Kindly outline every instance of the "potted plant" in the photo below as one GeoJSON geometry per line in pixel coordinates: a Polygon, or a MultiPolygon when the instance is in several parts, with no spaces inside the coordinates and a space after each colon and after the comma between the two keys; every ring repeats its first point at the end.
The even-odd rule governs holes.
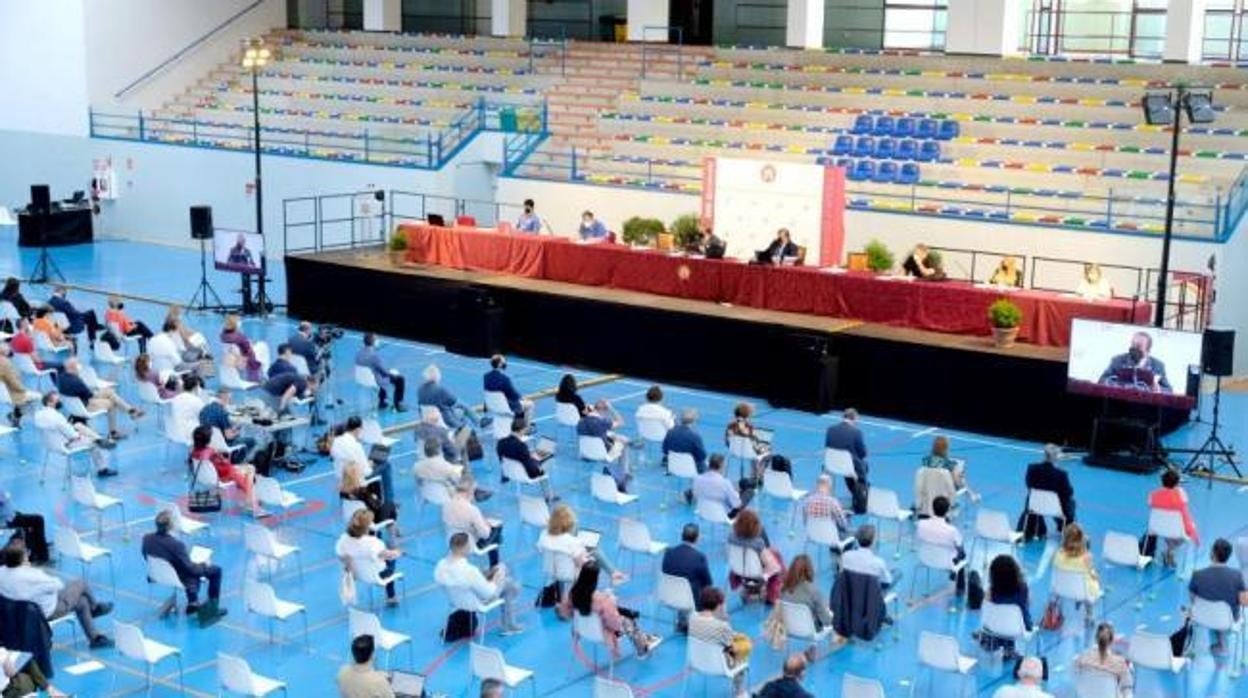
{"type": "Polygon", "coordinates": [[[408,242],[406,234],[401,229],[396,229],[390,237],[387,246],[392,264],[396,265],[402,265],[405,261],[408,242]]]}
{"type": "Polygon", "coordinates": [[[688,249],[698,244],[701,238],[700,219],[696,214],[684,214],[675,219],[671,224],[669,228],[674,237],[674,245],[680,249],[688,249]]]}
{"type": "Polygon", "coordinates": [[[932,249],[928,253],[926,257],[925,264],[928,268],[943,272],[943,257],[940,252],[940,251],[932,249]]]}
{"type": "Polygon", "coordinates": [[[1016,304],[1002,297],[988,307],[988,316],[993,332],[994,345],[1000,348],[1008,348],[1013,346],[1017,337],[1022,318],[1022,312],[1016,304]]]}
{"type": "Polygon", "coordinates": [[[891,270],[894,264],[895,259],[893,254],[883,242],[873,239],[866,246],[864,250],[867,256],[867,266],[872,272],[881,273],[891,270]]]}
{"type": "Polygon", "coordinates": [[[622,230],[622,242],[627,245],[638,246],[647,246],[655,244],[659,234],[663,232],[663,223],[657,219],[634,216],[624,222],[622,230]]]}

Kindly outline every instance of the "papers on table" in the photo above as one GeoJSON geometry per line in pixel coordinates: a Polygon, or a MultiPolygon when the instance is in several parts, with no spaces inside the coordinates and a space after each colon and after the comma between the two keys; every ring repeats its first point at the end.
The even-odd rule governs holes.
{"type": "Polygon", "coordinates": [[[87,674],[104,669],[104,664],[96,660],[91,660],[66,667],[63,667],[63,670],[71,675],[76,676],[87,674]]]}

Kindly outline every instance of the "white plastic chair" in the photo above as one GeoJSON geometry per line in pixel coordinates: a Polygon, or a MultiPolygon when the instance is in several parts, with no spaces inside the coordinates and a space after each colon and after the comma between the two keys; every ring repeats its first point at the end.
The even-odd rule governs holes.
{"type": "Polygon", "coordinates": [[[550,516],[549,507],[544,499],[520,494],[518,500],[518,507],[521,521],[526,525],[537,529],[539,533],[547,527],[550,516]]]}
{"type": "Polygon", "coordinates": [[[496,597],[487,601],[482,600],[471,587],[463,586],[443,586],[452,608],[474,614],[480,614],[484,617],[476,625],[476,636],[484,638],[486,623],[485,617],[491,612],[501,609],[506,601],[500,597],[496,597]]]}
{"type": "Polygon", "coordinates": [[[133,344],[137,346],[140,338],[137,336],[130,336],[121,331],[120,325],[115,322],[107,322],[109,332],[116,338],[119,343],[122,352],[125,353],[128,347],[133,344]]]}
{"type": "Polygon", "coordinates": [[[781,608],[786,634],[786,655],[788,651],[789,640],[794,638],[808,642],[811,646],[815,646],[832,635],[834,628],[830,625],[818,629],[812,609],[804,604],[798,604],[781,600],[781,608]]]}
{"type": "Polygon", "coordinates": [[[1008,545],[1011,556],[1014,556],[1015,548],[1023,538],[1023,534],[1015,529],[1010,525],[1008,515],[1000,510],[982,509],[977,510],[974,526],[974,535],[967,558],[973,560],[977,544],[982,541],[984,545],[984,562],[983,567],[987,567],[990,558],[988,554],[989,546],[1000,545],[1008,545]]]}
{"type": "MultiPolygon", "coordinates": [[[[22,374],[34,378],[36,387],[42,385],[43,379],[48,377],[52,374],[53,370],[49,368],[40,369],[35,364],[30,355],[25,354],[13,353],[11,357],[12,362],[22,374]]],[[[48,378],[48,384],[51,388],[51,379],[48,378]]]]}
{"type": "Polygon", "coordinates": [[[691,672],[685,675],[686,683],[691,674],[701,674],[708,680],[713,677],[727,678],[731,683],[740,674],[748,672],[749,663],[745,660],[729,667],[723,647],[719,645],[707,642],[694,637],[688,637],[686,663],[691,672]]]}
{"type": "Polygon", "coordinates": [[[59,431],[47,429],[40,429],[40,436],[44,451],[44,456],[39,483],[45,482],[49,463],[53,456],[63,459],[65,471],[64,483],[68,483],[73,476],[72,462],[75,457],[89,454],[92,448],[91,444],[84,442],[77,442],[72,447],[67,444],[66,440],[59,431]]]}
{"type": "Polygon", "coordinates": [[[1107,562],[1117,565],[1130,567],[1141,570],[1148,566],[1154,558],[1140,554],[1138,540],[1132,535],[1112,530],[1105,533],[1102,547],[1103,559],[1107,562]]]}
{"type": "Polygon", "coordinates": [[[277,479],[256,474],[254,481],[255,494],[258,502],[264,506],[280,508],[284,513],[304,502],[303,498],[283,488],[277,479]]]}
{"type": "Polygon", "coordinates": [[[409,665],[414,665],[414,646],[409,635],[383,628],[377,615],[353,607],[348,609],[348,617],[349,635],[352,640],[362,635],[372,635],[377,647],[387,652],[384,665],[387,670],[390,666],[390,656],[394,649],[401,645],[407,644],[409,652],[409,665]]]}
{"type": "Polygon", "coordinates": [[[857,480],[857,474],[854,466],[852,454],[848,451],[841,449],[825,448],[824,455],[824,470],[832,475],[857,480]]]}
{"type": "Polygon", "coordinates": [[[253,555],[273,561],[273,568],[276,569],[285,558],[294,555],[298,564],[300,577],[302,580],[303,572],[301,553],[299,546],[284,543],[279,541],[274,533],[262,525],[250,523],[244,525],[244,540],[246,550],[253,555]]]}
{"type": "Polygon", "coordinates": [[[253,354],[257,362],[259,362],[262,375],[266,375],[271,364],[271,352],[268,343],[264,341],[257,341],[252,344],[253,354]]]}
{"type": "Polygon", "coordinates": [[[94,391],[103,390],[116,387],[116,383],[112,381],[101,379],[93,367],[87,363],[79,363],[79,373],[81,378],[86,385],[94,391]]]}
{"type": "Polygon", "coordinates": [[[847,673],[842,678],[840,698],[886,698],[883,685],[878,680],[866,679],[847,673]]]}
{"type": "Polygon", "coordinates": [[[425,505],[433,505],[439,513],[451,499],[452,495],[450,488],[445,482],[430,480],[419,480],[418,493],[417,521],[422,520],[425,505]]]}
{"type": "Polygon", "coordinates": [[[164,424],[164,414],[173,398],[161,398],[157,386],[145,380],[140,380],[136,382],[136,388],[137,394],[141,402],[152,406],[157,416],[157,426],[163,428],[164,424]]]}
{"type": "Polygon", "coordinates": [[[38,392],[26,390],[23,394],[16,396],[11,395],[6,386],[0,382],[0,405],[7,405],[10,410],[15,404],[26,405],[39,401],[41,396],[38,392]]]}
{"type": "Polygon", "coordinates": [[[484,391],[484,396],[483,400],[487,413],[497,418],[504,418],[508,424],[513,416],[513,412],[504,393],[497,391],[484,391]]]}
{"type": "Polygon", "coordinates": [[[399,439],[385,435],[377,419],[372,417],[362,419],[360,442],[366,445],[376,445],[389,448],[398,443],[399,439]]]}
{"type": "Polygon", "coordinates": [[[661,606],[671,609],[678,616],[682,614],[690,614],[696,611],[696,602],[694,598],[690,582],[685,578],[660,572],[656,589],[656,599],[661,606]]]}
{"type": "Polygon", "coordinates": [[[838,554],[842,554],[857,541],[853,536],[842,538],[834,520],[827,517],[808,517],[805,522],[805,547],[813,544],[817,545],[816,556],[816,564],[817,564],[824,548],[836,550],[838,554]]]}
{"type": "Polygon", "coordinates": [[[1028,513],[1038,516],[1057,519],[1065,523],[1065,516],[1061,504],[1060,499],[1056,493],[1049,490],[1042,490],[1030,489],[1028,496],[1028,513]]]}
{"type": "MultiPolygon", "coordinates": [[[[592,673],[596,674],[598,669],[598,647],[606,645],[601,617],[594,613],[583,615],[574,609],[572,615],[571,631],[573,643],[579,642],[591,645],[592,673]]],[[[615,662],[613,653],[608,652],[608,676],[613,676],[615,662]]],[[[574,653],[569,651],[569,658],[574,660],[574,653]]]]}
{"type": "Polygon", "coordinates": [[[789,511],[789,529],[793,529],[793,521],[795,520],[797,503],[807,495],[807,490],[795,489],[790,474],[782,471],[773,470],[769,468],[763,472],[762,493],[767,497],[778,500],[786,505],[789,511]]]}
{"type": "Polygon", "coordinates": [[[1190,661],[1187,657],[1174,657],[1168,635],[1137,631],[1129,638],[1128,658],[1137,670],[1141,668],[1151,669],[1162,674],[1176,677],[1181,691],[1185,692],[1185,683],[1182,676],[1190,661]]]}
{"type": "Polygon", "coordinates": [[[1027,630],[1021,609],[1012,604],[998,604],[985,600],[981,609],[981,631],[997,638],[1011,640],[1024,646],[1016,649],[1021,653],[1025,653],[1025,645],[1035,637],[1035,629],[1027,630]]]}
{"type": "Polygon", "coordinates": [[[302,377],[307,378],[311,376],[311,372],[306,359],[302,356],[298,354],[293,354],[290,358],[290,363],[295,369],[297,374],[302,377]]]}
{"type": "Polygon", "coordinates": [[[450,430],[444,418],[441,411],[438,407],[431,405],[419,405],[421,420],[434,419],[431,423],[445,430],[450,430]]]}
{"type": "Polygon", "coordinates": [[[600,676],[595,676],[593,698],[635,698],[635,695],[629,685],[615,680],[600,676]]]}
{"type": "Polygon", "coordinates": [[[753,440],[744,436],[728,435],[728,449],[730,458],[738,463],[739,477],[745,477],[746,465],[751,467],[751,477],[753,473],[752,467],[758,457],[753,440]]]}
{"type": "MultiPolygon", "coordinates": [[[[1157,536],[1160,545],[1164,544],[1164,540],[1180,540],[1186,543],[1191,543],[1186,531],[1181,514],[1177,511],[1161,509],[1150,509],[1147,528],[1149,534],[1157,536]]],[[[1186,570],[1187,555],[1190,545],[1184,545],[1179,548],[1183,555],[1183,562],[1176,564],[1179,570],[1186,570]]]]}
{"type": "Polygon", "coordinates": [[[146,575],[149,582],[148,592],[150,599],[151,584],[172,590],[172,596],[166,604],[166,609],[170,611],[176,611],[178,606],[178,599],[179,593],[185,593],[185,586],[175,570],[169,562],[161,558],[145,556],[146,575]]]}
{"type": "Polygon", "coordinates": [[[609,504],[624,506],[638,501],[638,495],[619,492],[614,478],[608,474],[600,473],[591,473],[591,492],[594,499],[609,504]]]}
{"type": "Polygon", "coordinates": [[[276,691],[281,691],[283,696],[287,695],[286,683],[254,673],[247,662],[243,659],[236,656],[218,653],[217,658],[218,677],[223,691],[255,698],[262,698],[276,691]]]}
{"type": "Polygon", "coordinates": [[[258,387],[260,383],[244,380],[237,367],[230,365],[223,361],[219,366],[219,382],[221,386],[233,391],[248,391],[258,387]]]}
{"type": "Polygon", "coordinates": [[[46,355],[52,355],[56,356],[62,353],[65,353],[72,356],[72,344],[66,344],[59,346],[54,345],[49,335],[36,329],[34,333],[35,344],[38,351],[46,355]]]}
{"type": "Polygon", "coordinates": [[[729,570],[738,577],[757,584],[760,589],[766,584],[768,577],[765,572],[760,553],[748,547],[727,544],[727,554],[729,570]]]}
{"type": "Polygon", "coordinates": [[[734,521],[728,516],[728,511],[722,502],[707,500],[697,500],[695,506],[695,513],[698,518],[707,523],[712,525],[712,531],[719,527],[724,526],[730,527],[734,521]]]}
{"type": "Polygon", "coordinates": [[[516,497],[520,496],[522,486],[527,485],[539,485],[541,482],[549,479],[549,474],[545,473],[535,478],[530,478],[527,473],[524,467],[520,462],[507,458],[503,458],[501,462],[501,468],[504,476],[510,479],[515,489],[516,497]]]}
{"type": "Polygon", "coordinates": [[[930,584],[930,577],[933,569],[943,574],[955,575],[964,569],[968,560],[964,558],[955,562],[956,551],[949,547],[925,542],[920,540],[918,544],[918,551],[914,575],[911,581],[911,589],[910,598],[913,599],[919,569],[923,569],[925,576],[925,590],[930,584]]]}
{"type": "Polygon", "coordinates": [[[1103,594],[1093,599],[1088,593],[1088,574],[1054,568],[1052,572],[1050,587],[1050,595],[1079,604],[1090,604],[1094,606],[1103,599],[1103,594]]]}
{"type": "Polygon", "coordinates": [[[371,367],[357,365],[353,367],[353,379],[356,386],[369,392],[370,404],[370,409],[374,408],[378,403],[381,388],[377,381],[376,376],[371,367]]]}
{"type": "Polygon", "coordinates": [[[575,439],[577,426],[579,423],[581,416],[579,411],[575,404],[556,401],[554,415],[558,433],[561,435],[565,433],[569,435],[568,441],[575,439]]]}
{"type": "MultiPolygon", "coordinates": [[[[174,647],[146,638],[138,626],[114,620],[116,648],[122,655],[134,660],[144,662],[145,680],[144,687],[150,691],[152,683],[152,668],[165,659],[172,656],[177,660],[179,675],[179,690],[184,692],[184,678],[181,651],[174,647]]],[[[113,687],[115,692],[117,676],[119,672],[114,672],[113,687]]]]}
{"type": "Polygon", "coordinates": [[[653,541],[648,528],[644,522],[632,518],[622,517],[619,521],[619,528],[618,541],[620,550],[632,552],[630,571],[635,568],[636,554],[640,553],[652,557],[662,554],[668,547],[666,543],[653,541]]]}
{"type": "Polygon", "coordinates": [[[99,364],[111,366],[115,368],[119,367],[127,363],[127,359],[115,352],[107,342],[100,339],[95,344],[93,355],[94,362],[99,364]]]}
{"type": "Polygon", "coordinates": [[[79,398],[72,396],[61,396],[61,402],[67,415],[72,418],[80,419],[89,423],[92,420],[106,415],[108,410],[102,409],[90,410],[79,398]]]}
{"type": "Polygon", "coordinates": [[[645,445],[642,453],[648,458],[649,452],[657,446],[660,452],[663,441],[666,439],[667,429],[665,424],[662,420],[654,418],[638,417],[636,423],[638,433],[645,445]]]}
{"type": "Polygon", "coordinates": [[[305,606],[278,598],[272,586],[266,583],[250,580],[245,585],[244,592],[246,609],[248,613],[254,613],[266,619],[268,626],[270,644],[274,642],[274,620],[284,622],[289,618],[297,614],[302,615],[304,626],[304,639],[307,646],[308,638],[307,615],[305,606]]]}
{"type": "Polygon", "coordinates": [[[602,437],[581,435],[578,439],[578,452],[581,460],[603,463],[613,463],[623,457],[624,450],[620,450],[614,458],[607,450],[602,437]]]}
{"type": "Polygon", "coordinates": [[[112,553],[109,549],[82,541],[78,533],[68,526],[58,526],[54,538],[57,554],[66,559],[76,560],[80,563],[84,579],[88,577],[88,568],[91,563],[100,558],[107,558],[109,567],[110,586],[116,590],[112,553]]]}
{"type": "Polygon", "coordinates": [[[1075,679],[1075,692],[1076,698],[1119,698],[1120,692],[1117,677],[1109,672],[1089,667],[1077,667],[1074,673],[1075,679]]]}
{"type": "Polygon", "coordinates": [[[877,526],[882,527],[884,521],[895,523],[897,530],[897,552],[900,553],[902,547],[903,525],[913,517],[910,510],[901,508],[898,495],[895,491],[872,485],[869,489],[867,497],[867,515],[877,520],[877,526]]]}
{"type": "Polygon", "coordinates": [[[567,554],[562,552],[539,548],[543,557],[542,565],[544,574],[548,583],[555,582],[562,584],[571,584],[575,582],[578,571],[577,561],[567,554]]]}
{"type": "Polygon", "coordinates": [[[698,474],[696,463],[692,454],[672,451],[667,455],[667,467],[669,475],[681,481],[682,487],[671,490],[673,494],[680,496],[680,493],[689,488],[698,474]]]}
{"type": "Polygon", "coordinates": [[[110,508],[117,507],[120,511],[124,538],[127,534],[128,526],[126,518],[124,503],[118,498],[98,493],[89,477],[71,477],[71,497],[78,505],[86,507],[96,512],[97,516],[97,537],[102,540],[103,536],[103,530],[102,521],[104,512],[110,508]]]}
{"type": "MultiPolygon", "coordinates": [[[[977,663],[975,658],[961,655],[958,641],[955,637],[935,633],[924,630],[920,635],[918,647],[919,665],[930,670],[956,674],[961,679],[960,694],[965,692],[966,682],[977,663]]],[[[917,677],[911,686],[911,695],[913,695],[917,682],[917,677]]],[[[933,676],[928,686],[930,695],[932,685],[936,682],[933,676]]]]}
{"type": "Polygon", "coordinates": [[[536,697],[536,684],[533,671],[513,666],[507,664],[502,652],[474,642],[470,644],[470,666],[474,679],[480,681],[491,678],[500,681],[510,689],[514,689],[521,684],[527,681],[533,681],[530,685],[532,695],[536,697]]]}
{"type": "Polygon", "coordinates": [[[176,502],[168,502],[157,505],[157,511],[168,511],[171,517],[174,531],[180,535],[193,536],[210,528],[209,524],[184,513],[176,502]]]}
{"type": "Polygon", "coordinates": [[[1224,601],[1212,601],[1195,596],[1192,602],[1191,611],[1191,618],[1194,625],[1224,634],[1236,634],[1237,644],[1231,655],[1232,659],[1231,672],[1232,677],[1238,675],[1241,663],[1244,643],[1244,628],[1245,624],[1243,611],[1239,619],[1235,618],[1232,608],[1224,601]]]}

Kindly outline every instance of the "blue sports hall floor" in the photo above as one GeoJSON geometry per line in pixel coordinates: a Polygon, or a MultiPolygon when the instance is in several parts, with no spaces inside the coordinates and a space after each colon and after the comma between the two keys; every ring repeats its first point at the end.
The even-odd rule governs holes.
{"type": "MultiPolygon", "coordinates": [[[[338,600],[338,568],[331,549],[342,528],[329,464],[323,458],[300,475],[277,474],[306,503],[270,524],[283,540],[301,546],[303,570],[284,564],[275,584],[280,597],[307,605],[309,634],[306,645],[298,618],[277,629],[278,645],[270,644],[265,622],[244,612],[241,597],[245,567],[240,514],[213,515],[211,531],[198,542],[211,547],[225,570],[224,621],[205,631],[184,618],[158,619],[159,591],[148,593],[137,542],[151,528],[156,505],[185,495],[184,467],[172,459],[150,413],[119,446],[112,454],[121,476],[100,483],[101,490],[124,500],[130,530],[123,529],[113,512],[106,517],[103,539],[97,541],[94,516],[69,503],[55,476],[41,487],[37,475],[43,452],[31,427],[0,442],[0,486],[11,493],[18,508],[41,511],[52,529],[69,525],[113,551],[117,587],[111,588],[107,564],[95,563],[88,576],[101,597],[117,602],[112,618],[140,624],[148,637],[182,649],[187,695],[217,694],[216,652],[243,654],[257,672],[286,681],[292,696],[333,695],[333,678],[348,655],[346,610],[338,600]]],[[[469,696],[468,647],[439,641],[448,602],[432,581],[432,568],[443,552],[440,522],[428,508],[418,520],[412,474],[414,444],[406,431],[394,451],[406,590],[399,608],[380,610],[385,627],[412,635],[412,648],[397,648],[388,664],[427,674],[432,692],[469,696]]],[[[809,668],[805,685],[817,696],[836,696],[846,672],[883,681],[889,696],[908,694],[917,680],[920,694],[959,695],[958,681],[917,668],[917,635],[923,629],[956,635],[964,653],[976,653],[970,636],[980,619],[954,603],[949,585],[933,578],[931,588],[901,609],[897,625],[873,643],[848,643],[809,668]]],[[[905,423],[864,415],[873,484],[897,490],[908,503],[914,469],[936,433],[949,435],[953,454],[967,459],[972,486],[984,495],[980,507],[1004,510],[1013,519],[1021,505],[1023,468],[1039,458],[1039,445],[941,429],[939,425],[905,423]]],[[[572,649],[569,626],[531,604],[542,581],[534,530],[522,530],[510,491],[500,490],[483,508],[506,522],[504,560],[523,581],[521,617],[525,633],[503,638],[491,627],[485,643],[503,650],[510,664],[537,670],[537,696],[592,696],[592,652],[572,649]]],[[[193,293],[199,270],[199,252],[115,240],[52,251],[57,264],[71,284],[182,303],[193,293]]],[[[1123,634],[1139,629],[1168,633],[1178,628],[1187,582],[1154,566],[1144,571],[1103,567],[1104,613],[1123,634]]],[[[1156,478],[1092,469],[1073,459],[1067,462],[1077,491],[1078,515],[1098,548],[1106,530],[1141,533],[1146,519],[1145,498],[1156,478]]],[[[56,631],[56,684],[63,690],[87,697],[142,692],[143,667],[112,650],[92,651],[62,627],[56,631]],[[65,668],[94,658],[104,667],[75,677],[65,668]]],[[[810,488],[821,463],[822,433],[837,415],[812,415],[758,404],[758,422],[774,429],[777,450],[793,459],[799,488],[810,488]]],[[[672,636],[647,661],[636,660],[628,646],[613,672],[641,697],[704,692],[703,678],[684,675],[684,639],[672,636]]],[[[1204,544],[1193,559],[1204,565],[1213,538],[1248,536],[1248,492],[1234,484],[1186,483],[1204,544]]],[[[436,361],[449,387],[465,401],[479,405],[484,361],[451,355],[438,346],[388,340],[382,354],[414,384],[422,367],[436,361]]],[[[652,465],[638,467],[640,500],[629,513],[646,521],[657,540],[672,542],[693,513],[682,505],[664,505],[674,484],[652,465]]],[[[556,457],[556,488],[586,526],[604,532],[606,549],[614,555],[617,512],[606,512],[589,497],[586,465],[564,455],[556,457]]],[[[1072,658],[1091,638],[1070,611],[1065,629],[1038,635],[1052,672],[1050,691],[1073,697],[1072,658]]],[[[1207,655],[1203,636],[1194,666],[1184,679],[1187,696],[1248,696],[1248,679],[1232,677],[1230,662],[1207,655]]],[[[664,386],[670,408],[697,407],[703,436],[714,449],[738,396],[664,386]]],[[[755,687],[778,672],[782,656],[760,639],[765,610],[758,602],[744,607],[730,594],[733,626],[756,638],[749,683],[755,687]]],[[[655,564],[639,558],[631,579],[617,590],[623,604],[641,609],[644,629],[671,636],[670,615],[652,604],[655,564]]],[[[1047,595],[1054,542],[1025,545],[1019,552],[1032,590],[1032,616],[1039,618],[1047,595]]],[[[347,403],[329,415],[341,421],[360,400],[351,382],[349,364],[362,339],[350,332],[334,347],[334,393],[347,403]]],[[[608,398],[630,419],[649,383],[627,377],[612,377],[584,392],[586,398],[608,398]]],[[[566,369],[512,357],[510,373],[523,393],[550,389],[566,369]]],[[[0,229],[0,276],[28,276],[38,252],[17,249],[11,229],[0,229]]],[[[1241,393],[1223,397],[1224,434],[1230,442],[1248,443],[1248,397],[1241,393]]],[[[802,551],[803,543],[779,508],[767,501],[765,522],[787,560],[802,551]]],[[[964,694],[989,696],[1006,681],[1004,671],[982,658],[964,694]]],[[[288,335],[294,322],[281,316],[246,321],[246,333],[276,345],[288,335]]],[[[1141,670],[1136,696],[1180,696],[1176,679],[1141,670]]],[[[174,696],[179,690],[177,666],[171,660],[156,668],[153,694],[174,696]]],[[[1193,423],[1170,437],[1169,442],[1197,444],[1208,434],[1208,423],[1193,423]]],[[[164,315],[162,305],[132,300],[127,306],[153,326],[164,315]]],[[[703,538],[718,585],[727,581],[724,552],[703,538]]],[[[909,594],[914,555],[906,550],[892,561],[903,572],[902,595],[909,594]]],[[[552,398],[538,400],[539,430],[554,435],[552,398]]],[[[191,324],[214,338],[219,328],[218,316],[191,314],[191,324]]],[[[498,470],[490,458],[478,469],[478,480],[497,490],[498,470]]],[[[213,282],[227,302],[237,298],[230,276],[213,274],[213,282]]],[[[883,553],[891,558],[898,549],[895,526],[884,524],[883,553]]],[[[102,295],[74,290],[76,303],[102,309],[102,295]]],[[[81,575],[79,565],[68,560],[51,571],[68,579],[81,575]]],[[[826,591],[831,585],[825,553],[815,582],[826,591]]],[[[413,420],[410,412],[383,416],[387,425],[413,420]]],[[[708,695],[728,695],[726,683],[712,682],[708,695]]],[[[45,299],[47,288],[28,288],[27,298],[45,299]]],[[[285,296],[279,264],[274,297],[285,296]]],[[[600,376],[574,370],[581,381],[600,376]]],[[[963,515],[959,524],[969,528],[973,517],[963,515]]],[[[133,398],[133,381],[122,388],[133,398]]]]}

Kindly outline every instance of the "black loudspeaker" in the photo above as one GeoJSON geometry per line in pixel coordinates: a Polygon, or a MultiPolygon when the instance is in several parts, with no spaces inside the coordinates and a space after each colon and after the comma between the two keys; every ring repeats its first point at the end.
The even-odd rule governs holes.
{"type": "Polygon", "coordinates": [[[191,238],[197,240],[205,240],[212,239],[213,235],[213,231],[212,210],[210,206],[201,206],[190,206],[190,220],[191,238]]]}
{"type": "Polygon", "coordinates": [[[36,212],[46,213],[50,211],[51,202],[49,185],[44,184],[36,184],[30,186],[30,211],[36,212]]]}
{"type": "Polygon", "coordinates": [[[447,350],[453,353],[476,357],[485,357],[502,352],[503,324],[503,308],[497,305],[487,290],[475,287],[468,287],[461,290],[455,303],[452,315],[457,318],[456,329],[446,340],[444,344],[447,350]]]}
{"type": "Polygon", "coordinates": [[[1227,377],[1233,375],[1233,362],[1235,330],[1224,328],[1207,328],[1204,332],[1202,352],[1203,356],[1202,366],[1206,374],[1217,377],[1227,377]]]}

